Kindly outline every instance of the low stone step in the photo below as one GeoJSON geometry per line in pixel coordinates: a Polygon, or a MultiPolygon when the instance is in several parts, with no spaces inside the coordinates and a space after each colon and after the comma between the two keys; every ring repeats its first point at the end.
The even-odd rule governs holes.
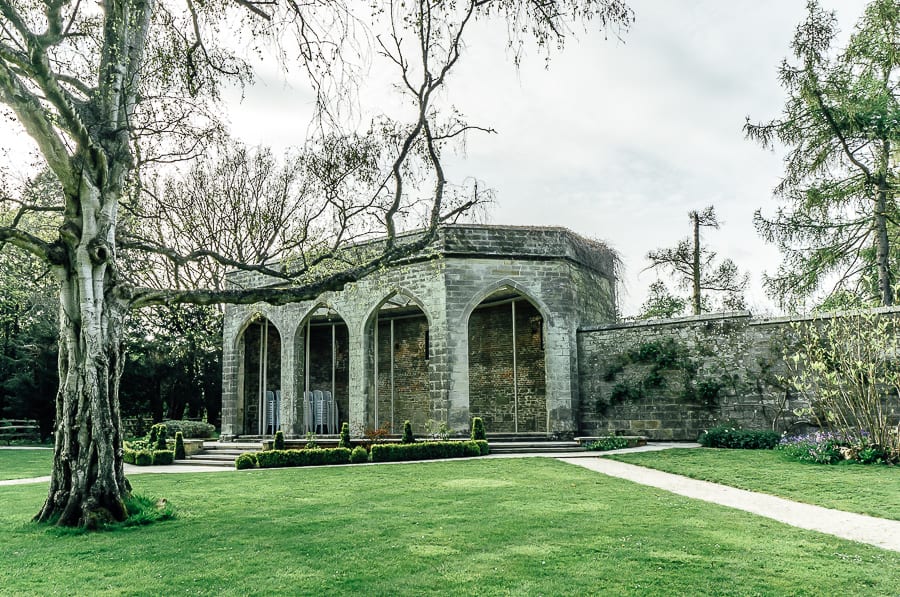
{"type": "Polygon", "coordinates": [[[206,458],[189,458],[191,459],[179,460],[174,460],[173,465],[185,465],[194,466],[192,465],[207,466],[234,467],[234,461],[205,459],[206,458]]]}
{"type": "Polygon", "coordinates": [[[220,448],[210,449],[206,448],[208,449],[203,449],[194,455],[209,454],[222,455],[233,456],[235,457],[247,452],[256,451],[259,450],[247,449],[230,449],[220,448]]]}
{"type": "Polygon", "coordinates": [[[587,451],[582,448],[544,448],[540,447],[500,448],[491,447],[490,454],[545,454],[549,453],[556,454],[566,454],[583,453],[587,451]]]}
{"type": "Polygon", "coordinates": [[[245,441],[229,442],[207,441],[203,443],[203,449],[213,449],[236,450],[245,451],[262,450],[262,442],[249,442],[245,441]]]}
{"type": "Polygon", "coordinates": [[[571,441],[489,441],[491,454],[516,454],[539,453],[562,453],[585,452],[584,448],[576,442],[571,441]]]}
{"type": "Polygon", "coordinates": [[[235,454],[225,454],[217,452],[206,452],[202,453],[196,454],[187,459],[190,459],[188,460],[201,459],[223,461],[229,461],[233,462],[241,453],[235,454]]]}

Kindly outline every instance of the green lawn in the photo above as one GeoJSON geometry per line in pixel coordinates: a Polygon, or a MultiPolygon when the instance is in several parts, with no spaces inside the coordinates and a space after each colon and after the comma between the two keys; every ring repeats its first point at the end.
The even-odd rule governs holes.
{"type": "Polygon", "coordinates": [[[894,466],[848,464],[844,465],[822,465],[792,461],[776,450],[735,450],[699,448],[695,449],[681,449],[606,456],[616,460],[745,489],[772,494],[797,501],[885,518],[900,520],[900,467],[894,466]]]}
{"type": "Polygon", "coordinates": [[[43,485],[0,488],[0,594],[183,595],[349,595],[631,595],[857,595],[894,594],[900,585],[900,554],[785,526],[774,521],[611,478],[550,459],[491,459],[456,462],[191,474],[138,475],[131,478],[137,492],[170,500],[177,507],[178,519],[146,527],[78,536],[64,535],[24,522],[38,510],[46,490],[43,485]]]}
{"type": "Polygon", "coordinates": [[[53,451],[46,449],[0,449],[0,480],[20,479],[25,478],[45,476],[49,475],[51,470],[53,451]]]}

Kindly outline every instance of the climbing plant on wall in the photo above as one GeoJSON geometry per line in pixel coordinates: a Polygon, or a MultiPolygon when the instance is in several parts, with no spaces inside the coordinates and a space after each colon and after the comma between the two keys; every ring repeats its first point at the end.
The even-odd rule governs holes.
{"type": "Polygon", "coordinates": [[[613,356],[603,374],[603,380],[613,384],[606,406],[644,399],[652,392],[669,393],[679,400],[688,403],[698,404],[710,409],[718,407],[720,397],[726,388],[733,389],[743,381],[736,373],[730,372],[726,364],[710,358],[715,356],[711,349],[700,347],[692,349],[672,338],[664,338],[641,343],[613,356]],[[625,374],[628,370],[633,371],[631,375],[625,374]]]}

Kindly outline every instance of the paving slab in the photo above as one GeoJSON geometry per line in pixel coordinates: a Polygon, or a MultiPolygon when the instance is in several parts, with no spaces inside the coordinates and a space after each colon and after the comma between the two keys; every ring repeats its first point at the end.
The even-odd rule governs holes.
{"type": "Polygon", "coordinates": [[[715,483],[697,480],[648,468],[598,457],[592,459],[562,457],[558,460],[603,474],[658,488],[691,498],[726,506],[762,516],[794,526],[876,546],[884,549],[900,552],[900,521],[889,520],[812,505],[800,503],[770,495],[743,490],[715,483]]]}

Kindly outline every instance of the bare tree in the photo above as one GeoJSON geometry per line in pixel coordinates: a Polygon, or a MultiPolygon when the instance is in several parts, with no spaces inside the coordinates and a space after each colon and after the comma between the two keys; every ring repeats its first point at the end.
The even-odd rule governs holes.
{"type": "MultiPolygon", "coordinates": [[[[466,33],[477,18],[494,18],[505,24],[516,61],[529,38],[545,49],[561,45],[573,25],[593,21],[602,28],[628,25],[632,14],[621,0],[471,0],[463,2],[372,2],[371,14],[362,19],[343,3],[326,0],[303,2],[236,0],[232,3],[166,2],[159,0],[102,0],[97,5],[68,0],[33,2],[0,0],[0,99],[32,138],[61,186],[60,201],[48,209],[57,216],[58,235],[49,241],[17,225],[0,227],[0,242],[31,252],[51,267],[60,289],[60,387],[56,403],[55,454],[48,497],[36,520],[89,527],[125,518],[128,487],[124,476],[118,386],[123,362],[120,349],[123,323],[129,309],[164,304],[268,301],[277,304],[314,297],[326,290],[335,290],[403,256],[427,246],[440,223],[466,209],[468,201],[448,209],[444,199],[448,184],[440,156],[447,145],[471,129],[460,117],[447,117],[434,101],[460,58],[466,33]],[[220,131],[213,117],[221,86],[229,81],[249,82],[252,70],[233,48],[248,47],[266,51],[263,40],[294,32],[299,61],[317,92],[320,131],[333,134],[341,120],[344,83],[354,79],[348,52],[366,48],[365,39],[374,40],[374,48],[394,66],[399,88],[412,108],[409,120],[390,122],[379,134],[384,168],[365,194],[348,200],[365,208],[353,212],[360,222],[379,221],[385,238],[378,251],[347,260],[348,253],[325,250],[299,254],[286,267],[268,263],[238,263],[208,248],[182,254],[156,239],[129,236],[128,217],[140,217],[141,194],[128,191],[142,185],[135,168],[152,161],[165,162],[197,156],[220,131]],[[155,253],[181,265],[209,259],[286,281],[283,286],[249,291],[209,288],[149,288],[130,283],[122,260],[138,251],[155,253]],[[423,194],[430,205],[425,233],[411,239],[398,236],[398,217],[423,194]]],[[[340,226],[312,239],[319,247],[334,249],[345,239],[340,226]]],[[[25,212],[39,207],[23,204],[15,208],[25,212]]]]}
{"type": "Polygon", "coordinates": [[[693,314],[697,315],[710,309],[705,303],[704,291],[717,293],[722,296],[722,306],[729,309],[743,308],[743,295],[749,279],[747,274],[741,275],[733,261],[727,258],[715,264],[717,253],[701,245],[701,228],[719,228],[719,222],[711,205],[702,211],[693,211],[689,212],[693,237],[683,239],[673,248],[658,249],[649,252],[646,257],[651,263],[648,268],[661,268],[668,271],[678,279],[678,283],[684,288],[689,288],[693,314]]]}

